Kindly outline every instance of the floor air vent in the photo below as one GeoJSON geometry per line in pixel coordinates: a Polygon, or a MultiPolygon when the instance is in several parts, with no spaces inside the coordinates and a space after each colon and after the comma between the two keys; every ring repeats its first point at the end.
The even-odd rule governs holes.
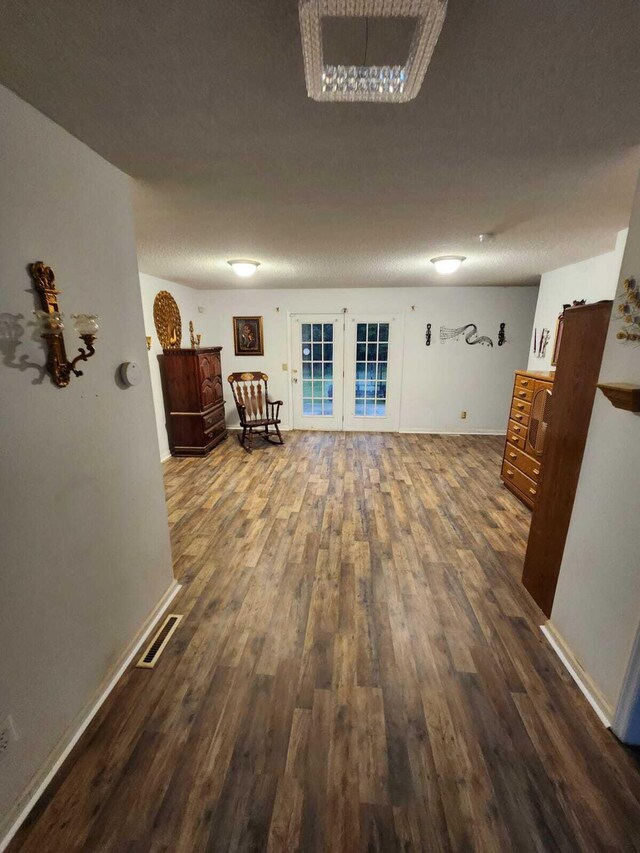
{"type": "Polygon", "coordinates": [[[170,614],[166,618],[146,649],[136,666],[140,668],[153,668],[156,664],[160,656],[183,617],[182,615],[170,614]]]}

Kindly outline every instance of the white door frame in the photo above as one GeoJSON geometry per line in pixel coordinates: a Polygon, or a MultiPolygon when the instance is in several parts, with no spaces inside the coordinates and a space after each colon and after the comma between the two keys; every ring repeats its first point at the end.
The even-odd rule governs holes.
{"type": "MultiPolygon", "coordinates": [[[[343,431],[343,412],[344,399],[343,395],[344,379],[343,371],[344,359],[344,310],[336,312],[313,311],[289,313],[290,406],[292,428],[325,431],[343,431]],[[305,380],[303,374],[303,363],[298,349],[300,342],[300,323],[319,323],[333,323],[334,328],[333,341],[333,415],[306,416],[302,414],[302,404],[303,382],[312,380],[305,380]]],[[[309,344],[313,346],[313,340],[309,344]]]]}
{"type": "Polygon", "coordinates": [[[355,312],[347,316],[346,321],[344,345],[344,429],[348,431],[399,432],[400,423],[404,341],[404,315],[400,313],[365,313],[355,312]],[[355,414],[356,355],[357,337],[356,333],[357,325],[364,323],[389,323],[387,374],[386,385],[386,406],[384,415],[373,415],[369,417],[355,414]]]}

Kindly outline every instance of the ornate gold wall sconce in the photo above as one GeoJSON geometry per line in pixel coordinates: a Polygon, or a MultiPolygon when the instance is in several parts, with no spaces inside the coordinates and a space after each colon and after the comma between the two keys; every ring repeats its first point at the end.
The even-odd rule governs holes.
{"type": "Polygon", "coordinates": [[[46,340],[48,352],[47,369],[57,387],[65,387],[69,384],[72,374],[76,376],[84,375],[81,370],[75,368],[80,361],[87,361],[95,352],[93,345],[98,329],[97,316],[90,314],[72,314],[75,329],[87,348],[79,348],[79,355],[71,361],[67,359],[63,335],[64,329],[63,315],[59,309],[57,297],[60,292],[55,288],[55,276],[52,269],[40,261],[29,265],[29,271],[41,303],[41,309],[34,311],[41,335],[46,340]]]}
{"type": "Polygon", "coordinates": [[[193,321],[189,321],[189,325],[190,339],[191,347],[195,349],[200,346],[201,334],[195,334],[193,321]]]}

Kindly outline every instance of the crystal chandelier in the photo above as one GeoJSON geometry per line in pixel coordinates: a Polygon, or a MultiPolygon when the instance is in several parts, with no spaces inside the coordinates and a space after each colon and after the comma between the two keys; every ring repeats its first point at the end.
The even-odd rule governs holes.
{"type": "Polygon", "coordinates": [[[421,86],[446,15],[447,0],[299,0],[299,13],[307,90],[310,98],[320,101],[406,102],[416,97],[421,86]],[[408,57],[403,65],[368,66],[364,65],[325,65],[323,57],[322,22],[325,17],[364,18],[413,18],[416,22],[408,57]]]}

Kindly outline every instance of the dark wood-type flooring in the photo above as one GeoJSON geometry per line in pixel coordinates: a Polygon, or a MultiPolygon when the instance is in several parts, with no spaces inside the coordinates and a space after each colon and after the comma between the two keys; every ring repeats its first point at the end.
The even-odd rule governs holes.
{"type": "Polygon", "coordinates": [[[637,758],[604,729],[539,632],[542,616],[519,583],[530,513],[498,483],[503,440],[497,437],[307,433],[285,434],[286,447],[259,446],[250,457],[232,437],[206,459],[173,459],[164,467],[176,573],[184,586],[171,609],[185,617],[155,670],[128,670],[11,846],[13,851],[156,851],[257,850],[280,851],[628,851],[640,849],[640,781],[637,758]]]}

